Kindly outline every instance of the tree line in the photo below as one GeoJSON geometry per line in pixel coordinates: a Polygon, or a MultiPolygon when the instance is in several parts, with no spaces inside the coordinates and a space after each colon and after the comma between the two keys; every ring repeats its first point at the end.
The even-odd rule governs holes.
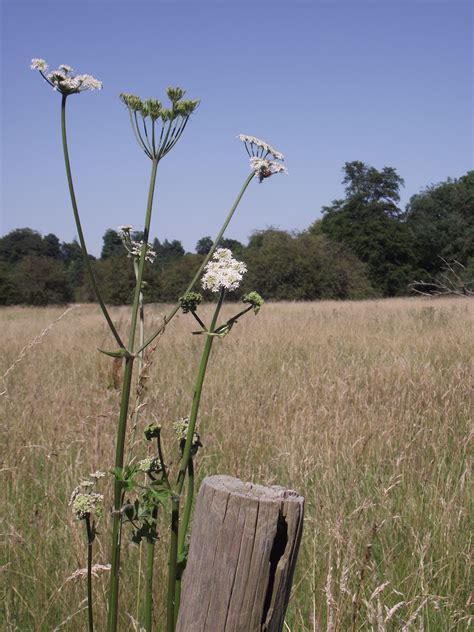
{"type": "MultiPolygon", "coordinates": [[[[322,216],[304,231],[293,233],[273,227],[254,232],[245,245],[234,239],[223,239],[220,245],[231,249],[236,257],[248,263],[248,271],[240,293],[255,289],[267,299],[284,300],[350,299],[408,295],[413,280],[434,279],[442,272],[445,261],[460,263],[467,280],[474,279],[474,170],[461,177],[430,186],[412,197],[403,211],[398,204],[403,180],[391,166],[379,170],[360,161],[353,161],[343,166],[345,195],[322,209],[322,216]]],[[[55,234],[42,235],[28,228],[14,230],[0,239],[0,305],[19,304],[41,305],[93,301],[93,293],[85,274],[81,250],[77,241],[61,242],[55,234]]],[[[212,245],[212,237],[204,236],[196,243],[195,253],[186,253],[180,240],[154,239],[152,243],[157,258],[146,269],[144,293],[148,302],[174,302],[187,285],[212,245]]],[[[131,302],[134,283],[133,265],[116,230],[108,229],[104,235],[100,258],[90,258],[106,302],[113,305],[131,302]]],[[[137,231],[132,237],[139,241],[143,236],[137,231]]]]}

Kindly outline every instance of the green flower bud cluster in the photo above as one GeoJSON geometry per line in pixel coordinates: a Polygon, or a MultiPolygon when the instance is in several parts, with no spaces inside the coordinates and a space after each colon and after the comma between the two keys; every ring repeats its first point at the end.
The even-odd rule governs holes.
{"type": "Polygon", "coordinates": [[[133,112],[140,113],[144,119],[149,117],[154,121],[161,117],[163,121],[169,121],[181,116],[186,118],[190,116],[198,106],[200,102],[199,100],[181,100],[185,93],[184,89],[168,87],[167,93],[172,105],[172,108],[164,108],[159,100],[150,98],[142,100],[141,98],[135,95],[121,92],[120,97],[121,101],[133,112]]]}
{"type": "Polygon", "coordinates": [[[182,100],[185,94],[185,90],[178,87],[168,87],[167,94],[171,104],[171,108],[165,108],[159,100],[150,98],[144,99],[132,94],[124,93],[120,94],[120,98],[129,110],[132,125],[136,139],[139,145],[150,159],[158,161],[168,153],[180,138],[190,116],[199,105],[200,100],[182,100]],[[155,130],[155,126],[159,120],[161,124],[161,130],[155,130]],[[142,117],[142,121],[139,125],[138,114],[142,117]],[[147,123],[147,119],[151,119],[151,124],[147,123]]]}
{"type": "Polygon", "coordinates": [[[244,295],[241,302],[250,304],[253,308],[255,314],[257,314],[264,303],[264,300],[258,292],[254,291],[244,295]]]}
{"type": "Polygon", "coordinates": [[[137,96],[132,94],[121,93],[119,97],[122,101],[131,111],[136,112],[140,112],[143,108],[143,103],[141,99],[137,96]]]}
{"type": "Polygon", "coordinates": [[[179,298],[180,305],[183,313],[185,314],[189,312],[195,312],[198,306],[202,300],[202,294],[195,292],[188,292],[183,296],[179,298]]]}

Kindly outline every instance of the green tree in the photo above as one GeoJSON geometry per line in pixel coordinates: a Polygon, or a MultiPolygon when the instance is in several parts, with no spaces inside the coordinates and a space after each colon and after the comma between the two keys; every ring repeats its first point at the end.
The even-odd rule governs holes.
{"type": "Polygon", "coordinates": [[[161,243],[156,237],[152,244],[153,249],[156,253],[156,257],[154,263],[155,266],[163,271],[167,267],[172,263],[184,256],[185,251],[180,240],[172,240],[171,242],[166,239],[161,243]]]}
{"type": "Polygon", "coordinates": [[[456,260],[463,265],[467,264],[469,259],[474,257],[474,170],[455,180],[451,180],[429,187],[420,193],[412,196],[407,206],[405,216],[406,225],[415,246],[416,262],[419,268],[431,274],[437,274],[444,266],[443,259],[450,261],[456,260]]]}
{"type": "Polygon", "coordinates": [[[267,299],[284,300],[304,300],[327,299],[364,298],[376,295],[367,277],[365,266],[341,244],[336,244],[323,235],[314,235],[309,232],[293,235],[281,230],[271,228],[264,231],[258,231],[251,236],[248,247],[243,254],[243,258],[248,265],[248,272],[244,278],[242,293],[254,288],[267,299]]]}
{"type": "MultiPolygon", "coordinates": [[[[193,254],[189,253],[171,263],[160,276],[161,284],[161,300],[168,302],[175,302],[183,293],[201,264],[204,257],[203,255],[193,254]]],[[[197,291],[202,291],[199,287],[197,291]]]]}
{"type": "MultiPolygon", "coordinates": [[[[242,252],[244,248],[243,244],[239,241],[231,238],[223,238],[220,243],[219,246],[223,248],[227,248],[231,250],[235,256],[239,256],[242,252]]],[[[208,254],[213,244],[213,239],[209,236],[205,236],[200,239],[197,243],[195,249],[197,254],[204,255],[208,254]]]]}
{"type": "Polygon", "coordinates": [[[14,287],[13,292],[13,303],[41,306],[51,304],[61,304],[69,302],[72,298],[72,294],[63,263],[51,257],[30,255],[21,259],[12,269],[10,279],[14,287]]]}
{"type": "Polygon", "coordinates": [[[123,254],[124,248],[122,241],[117,231],[109,228],[106,231],[103,236],[103,245],[101,253],[101,259],[104,260],[111,257],[123,254]]]}
{"type": "Polygon", "coordinates": [[[0,239],[0,261],[11,263],[15,263],[27,256],[47,256],[47,244],[38,232],[28,228],[21,228],[12,231],[0,239]]]}
{"type": "Polygon", "coordinates": [[[61,259],[61,244],[59,238],[55,234],[51,233],[44,236],[43,241],[45,246],[44,255],[52,257],[55,259],[61,259]]]}
{"type": "Polygon", "coordinates": [[[209,253],[213,244],[213,239],[209,236],[205,236],[198,240],[198,241],[195,248],[197,254],[201,255],[205,255],[209,253]]]}
{"type": "Polygon", "coordinates": [[[399,189],[404,183],[393,168],[385,167],[380,171],[359,161],[344,164],[346,198],[333,201],[330,206],[323,207],[323,219],[311,228],[309,232],[321,232],[334,241],[343,244],[362,261],[367,264],[369,277],[373,286],[385,296],[406,294],[414,273],[414,258],[412,241],[406,225],[402,220],[402,213],[397,204],[399,200],[399,189]]]}

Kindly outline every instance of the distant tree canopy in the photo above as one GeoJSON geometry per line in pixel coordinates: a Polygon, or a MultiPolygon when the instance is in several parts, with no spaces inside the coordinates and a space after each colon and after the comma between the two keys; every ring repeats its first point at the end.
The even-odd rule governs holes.
{"type": "Polygon", "coordinates": [[[470,171],[464,176],[456,180],[448,180],[443,183],[429,187],[424,191],[411,197],[405,212],[405,221],[412,242],[415,246],[414,253],[418,267],[433,274],[438,273],[443,267],[442,259],[455,260],[466,266],[470,266],[470,262],[474,257],[474,171],[470,171]]]}
{"type": "MultiPolygon", "coordinates": [[[[239,256],[244,249],[244,245],[240,241],[230,238],[222,238],[219,244],[219,247],[228,249],[232,250],[233,254],[239,256]]],[[[195,248],[197,254],[205,255],[209,253],[212,247],[213,243],[213,239],[209,236],[205,236],[198,241],[195,248]]]]}
{"type": "MultiPolygon", "coordinates": [[[[444,260],[458,262],[461,279],[469,283],[474,275],[474,170],[457,179],[430,186],[412,197],[404,211],[399,206],[402,179],[391,166],[379,170],[360,161],[347,162],[343,169],[344,198],[336,200],[322,209],[322,216],[305,231],[292,233],[272,227],[252,233],[246,245],[232,238],[221,239],[220,246],[231,249],[236,257],[246,262],[248,270],[241,288],[230,299],[254,288],[266,299],[285,300],[350,299],[409,294],[410,283],[415,280],[434,279],[445,267],[444,260]]],[[[62,242],[52,233],[42,237],[37,231],[21,227],[0,238],[0,305],[17,304],[42,305],[75,301],[94,301],[93,293],[84,270],[83,256],[78,241],[62,242]]],[[[214,242],[210,236],[204,236],[196,243],[196,254],[186,253],[180,240],[154,239],[152,246],[157,255],[153,264],[146,267],[144,292],[147,302],[174,302],[186,288],[214,242]]],[[[107,303],[122,304],[131,302],[135,281],[133,263],[124,248],[117,231],[108,228],[104,234],[100,259],[89,257],[107,303]]],[[[143,239],[142,232],[134,232],[131,238],[137,241],[143,239]]]]}
{"type": "Polygon", "coordinates": [[[386,167],[381,171],[358,161],[344,164],[346,198],[337,200],[322,209],[323,217],[315,228],[333,241],[343,244],[362,261],[367,264],[369,278],[374,288],[384,296],[392,296],[406,293],[414,271],[414,257],[411,237],[406,226],[400,219],[402,214],[397,205],[399,198],[399,189],[403,182],[394,169],[386,167]]]}

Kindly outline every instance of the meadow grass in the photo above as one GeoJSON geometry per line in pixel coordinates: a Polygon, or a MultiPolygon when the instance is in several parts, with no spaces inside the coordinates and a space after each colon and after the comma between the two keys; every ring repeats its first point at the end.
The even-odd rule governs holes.
{"type": "MultiPolygon", "coordinates": [[[[198,477],[220,472],[264,484],[281,484],[297,490],[306,497],[305,529],[285,630],[302,631],[418,630],[426,632],[464,631],[469,629],[470,517],[469,497],[474,301],[467,299],[399,299],[361,302],[279,303],[265,305],[258,317],[238,324],[224,341],[216,340],[205,384],[198,427],[204,446],[197,457],[198,477]]],[[[64,308],[3,308],[0,313],[3,341],[0,362],[0,377],[13,365],[0,387],[3,494],[1,502],[3,620],[7,631],[78,631],[86,629],[86,579],[73,573],[86,566],[85,532],[67,506],[71,490],[93,470],[112,468],[120,393],[114,388],[114,360],[95,351],[114,346],[95,306],[83,305],[70,311],[31,346],[23,348],[62,314],[64,308]]],[[[192,318],[180,315],[169,324],[150,360],[140,427],[154,420],[164,425],[165,446],[173,442],[171,422],[188,413],[203,339],[190,333],[196,328],[192,318]]],[[[137,629],[138,546],[125,544],[121,588],[125,606],[119,629],[137,629]]],[[[158,569],[166,567],[166,546],[157,545],[156,613],[158,626],[164,621],[166,582],[158,569]]],[[[105,629],[108,572],[99,570],[95,582],[97,630],[105,629]]],[[[103,519],[94,562],[108,563],[108,518],[103,519]]],[[[166,305],[147,307],[147,327],[160,324],[166,305]]],[[[126,309],[111,309],[121,334],[127,332],[126,309]]],[[[144,441],[135,450],[139,458],[146,456],[144,441]]],[[[112,504],[110,479],[107,506],[112,504]]],[[[178,453],[166,457],[177,463],[178,453]]]]}

